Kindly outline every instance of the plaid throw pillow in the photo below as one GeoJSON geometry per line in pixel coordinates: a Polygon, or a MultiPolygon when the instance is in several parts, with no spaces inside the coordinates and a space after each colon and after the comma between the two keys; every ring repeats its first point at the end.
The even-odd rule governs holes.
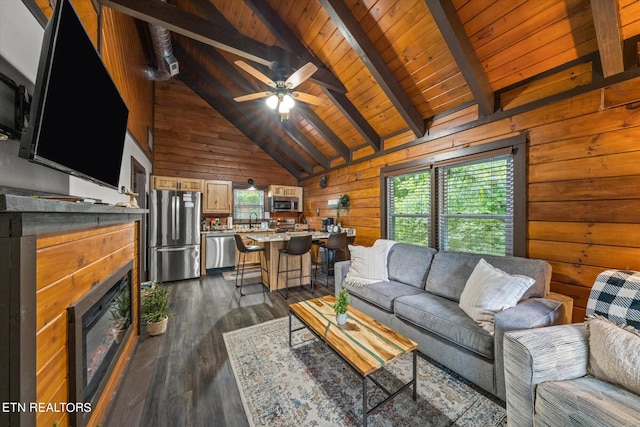
{"type": "Polygon", "coordinates": [[[636,271],[612,270],[608,270],[601,273],[597,276],[596,281],[591,290],[586,310],[587,317],[591,317],[600,316],[609,320],[618,325],[628,325],[640,330],[640,272],[636,271]]]}

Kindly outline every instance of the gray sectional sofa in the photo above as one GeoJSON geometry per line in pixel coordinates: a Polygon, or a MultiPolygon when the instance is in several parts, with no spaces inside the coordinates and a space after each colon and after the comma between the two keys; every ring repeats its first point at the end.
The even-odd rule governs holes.
{"type": "Polygon", "coordinates": [[[449,368],[499,398],[505,401],[505,390],[502,339],[505,331],[546,326],[562,323],[564,308],[560,302],[542,298],[548,293],[551,274],[551,267],[546,261],[516,257],[502,257],[465,253],[440,251],[410,244],[396,243],[388,250],[387,262],[388,280],[360,286],[352,286],[343,281],[350,268],[350,261],[336,262],[335,267],[335,295],[344,287],[350,292],[352,306],[417,342],[420,352],[449,368]],[[499,312],[494,319],[495,331],[493,335],[481,327],[458,306],[460,296],[469,277],[481,258],[507,273],[523,275],[535,279],[535,283],[529,288],[516,306],[499,312]]]}

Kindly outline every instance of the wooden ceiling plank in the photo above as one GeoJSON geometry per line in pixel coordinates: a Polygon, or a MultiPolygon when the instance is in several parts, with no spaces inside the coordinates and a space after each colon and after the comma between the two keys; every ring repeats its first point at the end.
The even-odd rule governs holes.
{"type": "Polygon", "coordinates": [[[622,28],[620,18],[618,0],[591,0],[591,6],[597,41],[602,65],[602,69],[604,77],[608,77],[624,71],[622,28]]]}
{"type": "MultiPolygon", "coordinates": [[[[307,138],[288,120],[281,120],[280,124],[282,128],[289,136],[293,140],[321,166],[325,169],[329,169],[330,165],[329,159],[320,152],[311,141],[307,138]]],[[[279,120],[279,119],[273,116],[273,120],[279,120]]]]}
{"type": "Polygon", "coordinates": [[[367,68],[390,100],[416,136],[420,137],[425,134],[425,122],[387,66],[362,28],[351,12],[342,0],[319,0],[323,7],[337,25],[340,31],[365,64],[367,68]]]}
{"type": "Polygon", "coordinates": [[[296,111],[306,119],[309,123],[320,135],[327,142],[335,149],[337,153],[347,161],[350,161],[350,150],[340,139],[328,125],[310,108],[307,106],[301,105],[296,108],[296,111]]]}
{"type": "Polygon", "coordinates": [[[488,79],[465,31],[453,5],[448,0],[425,0],[428,7],[434,19],[442,34],[444,39],[461,71],[478,105],[480,116],[488,116],[494,113],[494,94],[488,79]]]}
{"type": "Polygon", "coordinates": [[[343,94],[326,89],[323,92],[331,99],[334,104],[342,113],[363,138],[367,145],[371,146],[375,151],[379,151],[381,146],[381,141],[380,137],[377,133],[344,94],[343,94]]]}

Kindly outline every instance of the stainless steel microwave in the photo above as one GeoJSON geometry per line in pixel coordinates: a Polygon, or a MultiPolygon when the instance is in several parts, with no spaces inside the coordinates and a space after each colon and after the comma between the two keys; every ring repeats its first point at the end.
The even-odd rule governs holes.
{"type": "Polygon", "coordinates": [[[273,196],[268,198],[269,210],[271,212],[297,212],[299,205],[299,201],[297,197],[291,197],[273,196]]]}

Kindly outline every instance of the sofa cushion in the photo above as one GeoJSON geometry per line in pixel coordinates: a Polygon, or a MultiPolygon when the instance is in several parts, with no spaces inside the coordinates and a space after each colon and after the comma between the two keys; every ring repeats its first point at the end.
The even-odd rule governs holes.
{"type": "Polygon", "coordinates": [[[640,395],[640,337],[637,330],[631,326],[620,327],[608,320],[592,318],[585,323],[589,332],[589,362],[588,369],[589,373],[598,378],[622,386],[635,393],[640,395]]]}
{"type": "Polygon", "coordinates": [[[394,311],[396,316],[421,328],[455,343],[471,351],[490,359],[494,358],[494,343],[493,336],[483,329],[474,321],[462,311],[456,302],[426,292],[415,295],[397,297],[394,304],[394,311]]]}
{"type": "Polygon", "coordinates": [[[459,304],[460,308],[484,329],[493,335],[494,329],[494,318],[496,313],[516,305],[528,288],[534,283],[534,279],[520,275],[511,275],[487,263],[484,259],[480,260],[470,276],[461,295],[459,304]]]}
{"type": "Polygon", "coordinates": [[[387,264],[389,280],[396,281],[424,289],[426,278],[434,255],[437,251],[436,249],[410,244],[400,243],[396,243],[389,251],[387,264]]]}
{"type": "Polygon", "coordinates": [[[508,256],[503,257],[459,252],[439,251],[434,257],[428,274],[425,289],[434,294],[459,302],[461,294],[469,277],[480,259],[484,258],[490,264],[509,274],[518,274],[533,278],[536,282],[523,294],[522,299],[533,297],[544,297],[548,291],[551,275],[551,267],[549,263],[543,260],[508,256]]]}
{"type": "Polygon", "coordinates": [[[536,388],[535,411],[536,425],[579,426],[625,426],[636,425],[640,417],[640,397],[620,387],[592,377],[588,376],[570,380],[541,382],[536,388]]]}
{"type": "Polygon", "coordinates": [[[379,239],[370,247],[348,245],[351,258],[351,262],[349,270],[345,278],[345,282],[353,286],[363,286],[380,281],[384,281],[388,280],[387,264],[388,252],[396,242],[384,239],[379,239]]]}
{"type": "Polygon", "coordinates": [[[398,282],[392,281],[381,281],[362,286],[352,286],[348,284],[343,285],[348,290],[351,295],[355,296],[388,312],[393,312],[393,303],[396,298],[408,295],[414,295],[426,292],[416,287],[398,282]]]}

